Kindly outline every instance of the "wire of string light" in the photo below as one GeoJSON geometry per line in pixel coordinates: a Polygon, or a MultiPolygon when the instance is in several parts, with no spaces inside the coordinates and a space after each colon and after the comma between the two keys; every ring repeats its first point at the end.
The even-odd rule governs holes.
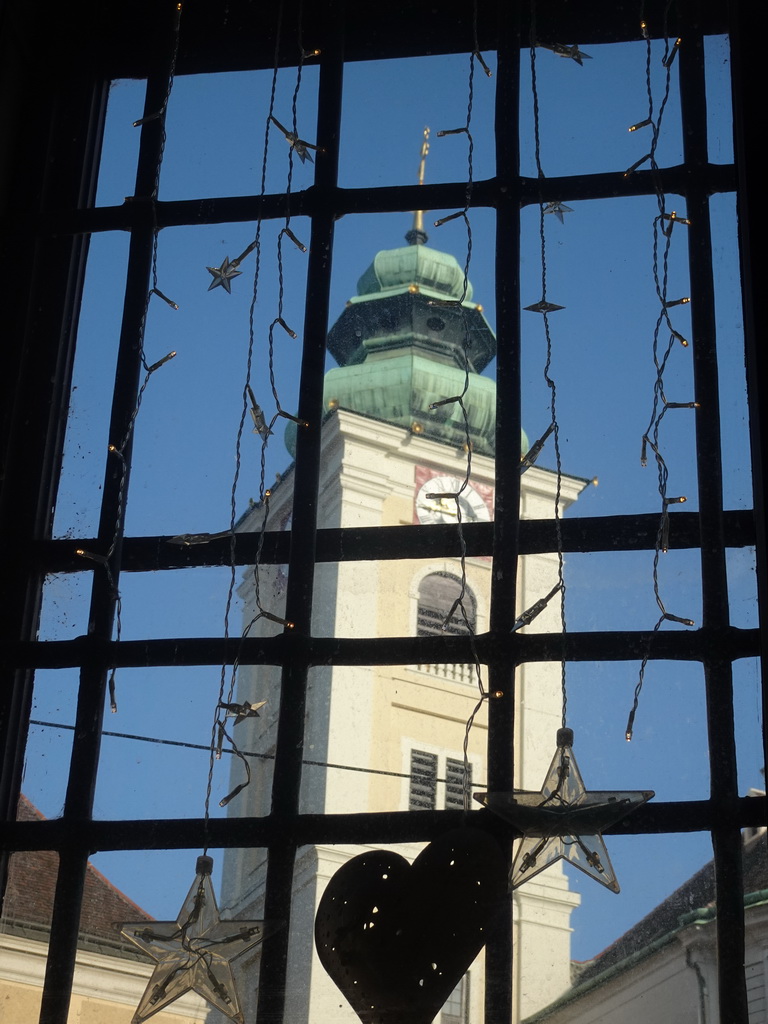
{"type": "MultiPolygon", "coordinates": [[[[131,441],[145,392],[154,373],[176,356],[176,351],[172,351],[149,365],[145,353],[145,340],[150,301],[154,294],[173,310],[178,310],[180,306],[158,288],[158,257],[159,231],[156,206],[167,136],[165,123],[168,105],[174,84],[181,23],[182,3],[175,3],[174,8],[171,49],[165,94],[160,109],[132,123],[135,128],[156,120],[160,121],[160,141],[151,192],[149,198],[153,221],[152,236],[151,285],[146,294],[138,329],[138,353],[145,375],[136,397],[136,401],[123,436],[116,442],[109,442],[107,453],[119,461],[119,477],[114,526],[110,543],[105,554],[78,549],[75,554],[103,566],[115,604],[115,641],[119,644],[122,634],[122,598],[118,582],[119,568],[114,565],[114,555],[122,533],[129,468],[129,461],[125,454],[131,441]]],[[[111,713],[117,713],[116,682],[116,668],[112,667],[108,677],[108,692],[111,713]]]]}
{"type": "Polygon", "coordinates": [[[564,639],[561,663],[561,713],[563,729],[567,724],[567,707],[568,701],[565,638],[567,634],[566,607],[566,591],[561,517],[562,465],[560,442],[560,429],[557,410],[557,383],[552,375],[553,345],[549,316],[553,312],[564,308],[548,301],[548,275],[545,217],[553,205],[545,203],[542,186],[545,178],[541,157],[541,135],[540,112],[537,78],[537,46],[535,20],[536,7],[534,1],[531,6],[531,20],[530,59],[534,138],[534,155],[539,185],[539,232],[541,276],[541,300],[526,310],[540,313],[543,320],[546,350],[543,376],[550,395],[550,407],[551,423],[544,440],[551,432],[555,459],[556,481],[554,503],[554,515],[557,562],[557,582],[547,596],[524,614],[526,620],[522,624],[527,624],[555,595],[559,595],[560,626],[564,639]]]}
{"type": "Polygon", "coordinates": [[[427,499],[454,500],[456,507],[456,522],[460,551],[459,559],[460,573],[459,592],[443,622],[442,629],[447,630],[453,617],[459,614],[469,637],[479,698],[466,722],[463,743],[463,761],[462,784],[464,810],[468,811],[471,805],[471,766],[469,756],[470,735],[477,715],[485,702],[491,695],[485,688],[476,642],[475,625],[467,610],[464,599],[467,592],[466,543],[462,517],[461,496],[470,485],[472,470],[472,440],[465,398],[470,387],[470,330],[464,304],[468,293],[473,241],[472,230],[469,214],[474,186],[473,167],[474,143],[471,128],[474,99],[475,62],[480,64],[488,77],[493,74],[480,53],[477,32],[477,0],[473,2],[473,47],[469,59],[466,119],[464,126],[436,132],[438,138],[455,135],[467,135],[467,175],[464,209],[436,220],[433,225],[437,228],[452,220],[462,219],[466,227],[467,241],[461,296],[454,300],[430,300],[430,304],[455,307],[461,315],[463,330],[463,360],[464,380],[462,390],[459,394],[434,401],[429,405],[430,411],[452,403],[459,407],[464,425],[466,460],[464,476],[456,492],[426,494],[427,499]]]}
{"type": "Polygon", "coordinates": [[[687,501],[683,495],[670,497],[668,493],[669,470],[663,453],[660,434],[662,422],[669,409],[698,409],[697,402],[669,402],[665,392],[665,372],[672,353],[679,346],[687,349],[689,343],[673,324],[669,312],[670,308],[689,303],[687,297],[670,300],[668,294],[669,260],[675,224],[688,225],[689,220],[673,211],[667,212],[666,198],[656,157],[665,110],[670,96],[672,68],[681,40],[670,41],[667,24],[667,17],[671,4],[670,0],[663,9],[663,43],[664,91],[655,119],[652,71],[653,46],[641,9],[641,30],[646,42],[645,78],[648,101],[648,116],[628,129],[632,132],[648,127],[652,131],[649,153],[627,170],[626,176],[649,160],[656,196],[658,212],[653,221],[652,270],[655,291],[659,302],[659,310],[653,333],[652,352],[656,374],[650,420],[642,438],[641,465],[647,465],[647,452],[650,447],[656,464],[661,508],[652,564],[652,584],[655,602],[660,613],[646,645],[625,730],[626,741],[632,740],[635,719],[651,652],[652,639],[666,620],[693,627],[694,621],[668,612],[661,594],[659,578],[660,555],[669,549],[669,506],[687,501]],[[669,334],[668,341],[662,342],[662,330],[665,326],[669,334]]]}
{"type": "MultiPolygon", "coordinates": [[[[297,109],[304,63],[307,56],[315,56],[318,51],[304,52],[301,35],[301,8],[300,4],[298,30],[299,57],[291,109],[293,131],[287,133],[274,114],[275,109],[280,31],[278,26],[269,108],[266,120],[262,166],[261,195],[266,193],[266,176],[270,134],[275,125],[289,140],[285,200],[285,222],[278,235],[276,258],[278,281],[278,299],[276,315],[269,326],[267,334],[267,360],[270,388],[276,411],[268,422],[254,395],[251,385],[256,334],[255,311],[258,298],[262,253],[261,234],[262,220],[258,219],[255,239],[245,252],[256,251],[252,295],[249,310],[248,344],[242,409],[236,438],[235,453],[236,464],[230,502],[230,575],[224,614],[224,639],[229,639],[230,620],[236,577],[235,533],[237,489],[241,468],[242,441],[245,423],[249,412],[254,424],[254,431],[261,439],[258,503],[262,511],[253,575],[256,612],[241,632],[241,640],[246,639],[258,619],[268,619],[290,630],[293,624],[262,605],[260,564],[264,540],[268,526],[271,489],[266,486],[266,453],[273,426],[280,417],[302,423],[284,409],[280,401],[275,374],[275,330],[278,326],[292,339],[298,337],[284,319],[284,278],[283,243],[286,236],[304,253],[306,248],[292,231],[290,201],[294,170],[294,156],[302,153],[298,134],[297,109]]],[[[251,782],[251,767],[225,726],[237,682],[239,658],[235,655],[227,683],[228,670],[226,662],[222,664],[218,697],[212,724],[209,773],[205,802],[205,818],[209,818],[215,760],[220,759],[224,740],[228,740],[245,771],[245,779],[234,787],[219,803],[223,808],[251,782]]]]}

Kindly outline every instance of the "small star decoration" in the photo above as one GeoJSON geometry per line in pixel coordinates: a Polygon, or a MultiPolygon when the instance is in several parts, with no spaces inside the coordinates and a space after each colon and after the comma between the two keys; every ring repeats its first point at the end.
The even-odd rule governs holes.
{"type": "Polygon", "coordinates": [[[281,132],[291,147],[303,163],[309,160],[312,164],[314,161],[309,150],[318,150],[318,147],[300,138],[295,132],[291,131],[281,124],[274,116],[270,115],[270,119],[281,132]]]}
{"type": "Polygon", "coordinates": [[[559,201],[553,201],[545,205],[543,209],[543,214],[554,214],[562,225],[564,222],[564,214],[567,213],[573,212],[573,209],[559,201]]]}
{"type": "Polygon", "coordinates": [[[591,56],[580,50],[577,44],[569,46],[559,43],[549,44],[537,43],[541,47],[550,50],[560,57],[572,59],[582,67],[584,59],[592,59],[591,56]]]}
{"type": "Polygon", "coordinates": [[[220,267],[207,267],[208,272],[212,275],[213,279],[208,288],[209,291],[219,286],[223,287],[231,295],[231,279],[242,274],[237,268],[240,262],[236,261],[230,262],[226,256],[220,267]]]}
{"type": "Polygon", "coordinates": [[[554,304],[543,299],[536,303],[523,308],[527,311],[536,312],[544,314],[564,309],[565,307],[560,305],[554,304]]]}
{"type": "Polygon", "coordinates": [[[514,889],[560,859],[566,860],[617,894],[620,889],[601,833],[654,796],[653,791],[587,791],[572,751],[573,731],[564,727],[557,733],[557,749],[540,792],[522,791],[477,794],[475,798],[490,810],[516,826],[524,834],[510,871],[510,886],[514,889]]]}
{"type": "Polygon", "coordinates": [[[202,855],[197,862],[196,877],[175,921],[124,923],[120,933],[156,961],[156,966],[132,1020],[132,1024],[140,1024],[189,991],[194,991],[213,1006],[239,1024],[244,1023],[231,963],[260,942],[272,928],[265,921],[221,920],[211,882],[212,858],[202,855]]]}
{"type": "Polygon", "coordinates": [[[234,726],[238,725],[243,720],[254,717],[260,717],[258,711],[266,705],[267,701],[265,700],[254,704],[247,701],[240,703],[220,703],[219,707],[226,711],[226,718],[235,717],[234,726]]]}

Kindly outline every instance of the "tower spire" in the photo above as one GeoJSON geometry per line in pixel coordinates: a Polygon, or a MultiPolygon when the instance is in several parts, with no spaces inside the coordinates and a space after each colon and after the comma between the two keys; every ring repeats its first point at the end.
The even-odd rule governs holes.
{"type": "MultiPolygon", "coordinates": [[[[414,212],[413,226],[407,233],[405,237],[406,241],[412,245],[425,244],[429,238],[424,230],[423,214],[424,210],[418,210],[414,212]]],[[[430,147],[429,141],[430,131],[430,127],[425,127],[423,131],[423,139],[420,154],[420,159],[417,182],[420,186],[424,184],[426,160],[430,147]]]]}

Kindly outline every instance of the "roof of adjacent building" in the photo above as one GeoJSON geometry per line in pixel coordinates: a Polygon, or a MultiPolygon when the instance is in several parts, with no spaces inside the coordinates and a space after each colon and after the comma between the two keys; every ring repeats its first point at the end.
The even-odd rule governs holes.
{"type": "MultiPolygon", "coordinates": [[[[49,929],[57,879],[59,858],[54,851],[41,850],[13,854],[10,859],[8,878],[0,927],[0,931],[45,938],[49,929]]],[[[124,921],[154,920],[151,916],[111,883],[105,876],[89,863],[86,872],[78,945],[114,955],[145,960],[144,956],[120,938],[120,926],[124,921]]],[[[46,818],[23,794],[19,801],[17,816],[20,821],[40,821],[46,818]]]]}
{"type": "MultiPolygon", "coordinates": [[[[714,861],[710,861],[648,914],[595,958],[584,965],[578,976],[578,984],[582,985],[646,947],[679,928],[688,914],[706,909],[714,904],[715,892],[714,861]]],[[[768,889],[768,846],[764,830],[745,840],[743,851],[744,895],[768,889]]]]}
{"type": "MultiPolygon", "coordinates": [[[[674,935],[689,925],[710,918],[714,912],[715,890],[714,861],[710,861],[642,919],[593,959],[583,964],[574,964],[574,985],[553,1004],[529,1018],[529,1022],[543,1020],[556,1009],[576,1000],[588,991],[608,980],[608,977],[627,970],[672,939],[674,935]]],[[[763,903],[768,888],[768,844],[765,830],[760,830],[744,840],[742,860],[745,906],[754,903],[756,894],[763,903]]]]}

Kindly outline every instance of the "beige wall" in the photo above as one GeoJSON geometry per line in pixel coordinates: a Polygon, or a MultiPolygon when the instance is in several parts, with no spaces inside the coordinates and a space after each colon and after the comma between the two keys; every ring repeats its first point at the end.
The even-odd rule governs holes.
{"type": "MultiPolygon", "coordinates": [[[[152,972],[151,964],[82,951],[78,952],[68,1024],[130,1024],[152,972]]],[[[0,934],[0,1024],[33,1024],[39,1016],[48,944],[8,934],[0,934]]],[[[201,1024],[206,1018],[208,1008],[205,1002],[191,992],[151,1018],[157,1024],[201,1024]]]]}

